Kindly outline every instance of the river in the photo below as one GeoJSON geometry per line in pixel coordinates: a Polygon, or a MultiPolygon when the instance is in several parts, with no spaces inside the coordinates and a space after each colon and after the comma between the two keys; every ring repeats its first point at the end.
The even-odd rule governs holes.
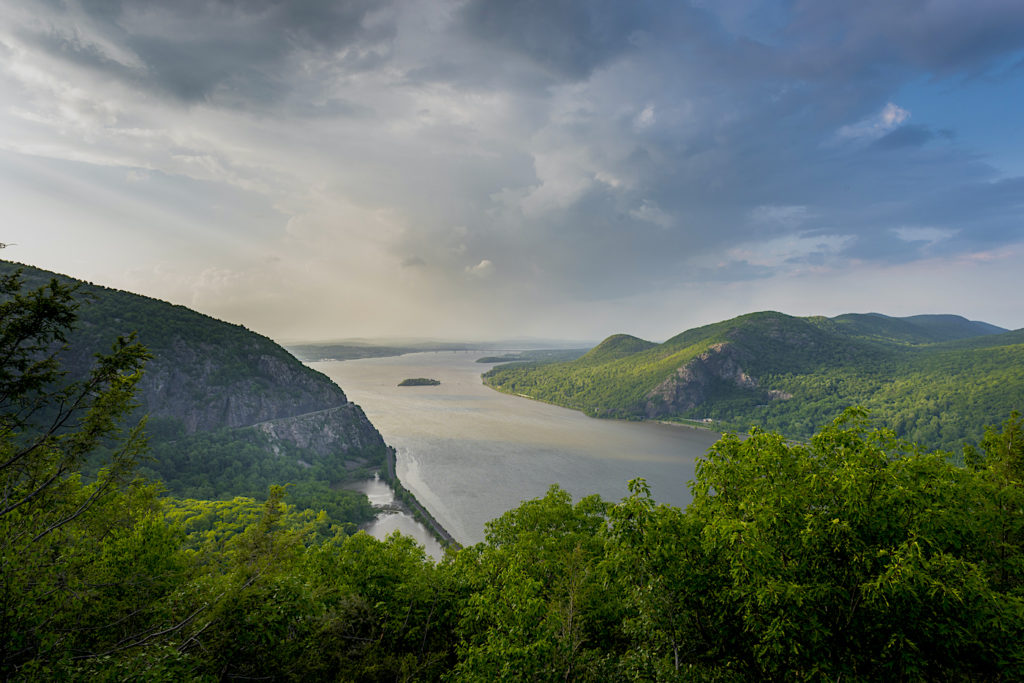
{"type": "MultiPolygon", "coordinates": [[[[657,501],[684,506],[692,499],[687,483],[694,477],[695,463],[720,436],[708,430],[651,423],[591,419],[576,411],[497,392],[483,385],[479,376],[492,366],[476,363],[479,352],[426,352],[394,357],[309,363],[342,386],[350,400],[359,404],[390,446],[397,448],[397,477],[456,539],[466,545],[484,540],[484,524],[527,499],[543,496],[551,484],[557,483],[576,498],[595,493],[615,502],[628,493],[627,482],[634,477],[645,477],[657,501]],[[440,386],[397,387],[401,379],[423,377],[440,380],[440,386]]],[[[422,543],[424,534],[413,533],[422,543]]]]}
{"type": "Polygon", "coordinates": [[[388,484],[377,477],[373,479],[359,482],[350,488],[363,492],[375,507],[392,506],[380,513],[374,521],[362,527],[371,535],[382,540],[387,536],[396,531],[414,538],[434,560],[439,560],[443,557],[444,549],[438,541],[423,524],[406,512],[400,512],[393,508],[397,501],[394,492],[388,484]]]}

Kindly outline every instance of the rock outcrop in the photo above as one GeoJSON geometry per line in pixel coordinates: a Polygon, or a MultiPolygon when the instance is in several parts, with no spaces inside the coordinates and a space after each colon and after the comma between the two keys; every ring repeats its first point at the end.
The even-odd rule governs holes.
{"type": "Polygon", "coordinates": [[[381,436],[368,420],[360,407],[352,402],[334,408],[261,422],[251,427],[270,438],[271,442],[286,442],[320,457],[340,456],[360,464],[367,454],[382,452],[386,447],[381,436]]]}
{"type": "Polygon", "coordinates": [[[385,446],[380,435],[357,405],[350,403],[342,390],[328,377],[308,367],[270,339],[238,325],[223,322],[184,307],[127,292],[102,287],[26,266],[0,261],[0,272],[12,272],[19,267],[28,288],[44,286],[52,278],[77,285],[80,302],[78,326],[62,361],[72,376],[85,377],[96,353],[108,350],[115,337],[133,332],[152,354],[138,387],[139,414],[149,414],[151,442],[189,437],[207,432],[256,429],[275,454],[289,453],[303,462],[332,456],[359,462],[382,462],[385,446]]]}
{"type": "Polygon", "coordinates": [[[187,434],[226,427],[235,428],[322,410],[346,404],[347,399],[343,391],[327,378],[288,357],[268,353],[260,339],[239,344],[231,350],[230,357],[226,357],[223,349],[207,343],[191,341],[178,337],[156,353],[139,385],[141,403],[149,414],[179,418],[187,434]],[[226,374],[224,369],[227,365],[244,367],[244,372],[226,374]]]}
{"type": "MultiPolygon", "coordinates": [[[[723,342],[713,344],[705,351],[677,369],[670,377],[659,384],[645,396],[644,412],[647,418],[654,418],[677,414],[691,410],[709,400],[715,390],[723,386],[756,391],[759,387],[758,381],[744,370],[743,365],[748,361],[747,354],[734,344],[723,342]]],[[[781,391],[772,390],[763,393],[765,400],[785,400],[793,397],[781,391]]]]}

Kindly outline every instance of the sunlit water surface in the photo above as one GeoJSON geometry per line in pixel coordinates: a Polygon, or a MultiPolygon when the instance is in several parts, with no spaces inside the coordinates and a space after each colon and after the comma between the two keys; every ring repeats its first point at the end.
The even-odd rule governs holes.
{"type": "MultiPolygon", "coordinates": [[[[397,449],[397,472],[400,479],[460,543],[471,544],[484,539],[484,524],[525,500],[542,496],[555,482],[577,498],[595,493],[615,502],[627,494],[627,481],[636,477],[645,477],[657,501],[684,507],[692,498],[687,484],[694,476],[696,459],[704,454],[719,435],[706,430],[658,424],[594,419],[572,410],[497,392],[483,385],[479,376],[492,366],[474,362],[483,352],[428,352],[394,357],[310,363],[338,383],[353,402],[359,403],[388,444],[397,449]],[[401,379],[423,377],[440,380],[440,386],[397,387],[401,379]]],[[[400,515],[387,515],[377,522],[401,526],[415,521],[400,515]]],[[[415,535],[422,543],[426,534],[421,526],[415,535]]],[[[379,536],[381,527],[370,531],[379,536]]]]}

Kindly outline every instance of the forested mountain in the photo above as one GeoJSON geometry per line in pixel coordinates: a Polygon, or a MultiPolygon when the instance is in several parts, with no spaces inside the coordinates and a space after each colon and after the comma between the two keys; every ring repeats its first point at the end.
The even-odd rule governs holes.
{"type": "MultiPolygon", "coordinates": [[[[304,495],[322,499],[327,486],[379,465],[386,448],[382,438],[357,405],[348,401],[343,391],[329,378],[307,367],[269,338],[180,306],[136,294],[102,287],[31,267],[0,261],[0,276],[21,270],[26,289],[39,288],[55,277],[62,283],[77,285],[78,319],[61,361],[72,377],[84,376],[97,352],[107,352],[118,335],[133,333],[152,356],[137,387],[138,415],[148,415],[147,430],[153,457],[142,465],[141,472],[164,482],[173,494],[197,498],[218,498],[236,495],[265,496],[268,485],[289,482],[298,484],[292,500],[300,503],[304,495]]],[[[341,507],[361,508],[364,517],[370,508],[345,492],[333,496],[347,499],[341,507]]]]}
{"type": "MultiPolygon", "coordinates": [[[[615,505],[592,495],[575,502],[558,487],[487,524],[485,542],[462,550],[452,546],[436,565],[411,538],[393,534],[383,541],[333,525],[328,509],[289,506],[294,489],[272,485],[263,504],[249,498],[215,501],[174,498],[135,475],[146,444],[132,405],[151,355],[139,342],[120,340],[68,377],[62,369],[85,336],[72,336],[80,293],[58,282],[27,291],[19,277],[0,277],[0,680],[496,681],[1022,680],[1024,673],[1024,424],[1017,414],[965,451],[963,467],[871,427],[862,409],[848,410],[804,444],[767,432],[723,437],[697,465],[692,502],[685,510],[655,503],[644,480],[630,481],[630,495],[615,505]],[[84,478],[80,466],[90,456],[104,465],[84,478]]],[[[758,325],[837,358],[869,352],[844,349],[818,328],[755,315],[758,325]]],[[[622,336],[585,360],[596,367],[655,349],[622,336]]],[[[945,343],[949,350],[1002,347],[963,340],[945,343]]],[[[206,449],[193,452],[218,462],[234,456],[206,449]]]]}
{"type": "Polygon", "coordinates": [[[920,315],[896,318],[876,313],[867,314],[843,314],[830,319],[846,332],[854,336],[888,342],[919,344],[949,341],[998,334],[1008,331],[1003,328],[979,321],[971,321],[956,315],[920,315]]]}
{"type": "Polygon", "coordinates": [[[752,425],[779,430],[790,437],[805,438],[847,406],[860,405],[870,409],[880,424],[929,447],[956,449],[962,441],[980,438],[983,425],[1001,421],[1024,404],[1024,331],[1012,331],[950,315],[927,315],[895,318],[877,314],[850,314],[833,317],[798,318],[774,312],[760,312],[689,330],[658,345],[624,335],[614,335],[574,362],[499,366],[484,375],[484,381],[495,389],[575,408],[597,417],[697,420],[711,422],[716,428],[745,430],[752,425]]]}

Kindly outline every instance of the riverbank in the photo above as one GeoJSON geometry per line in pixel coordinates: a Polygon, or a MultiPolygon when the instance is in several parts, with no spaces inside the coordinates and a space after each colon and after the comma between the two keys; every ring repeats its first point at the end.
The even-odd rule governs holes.
{"type": "Polygon", "coordinates": [[[422,524],[444,548],[460,549],[462,545],[446,530],[416,498],[414,494],[403,486],[397,476],[396,469],[396,452],[394,448],[389,446],[386,453],[384,470],[381,477],[394,490],[396,502],[405,508],[405,511],[422,524]]]}
{"type": "Polygon", "coordinates": [[[724,434],[714,426],[716,423],[710,421],[680,418],[674,420],[662,419],[648,419],[643,421],[690,429],[708,431],[719,434],[724,434]]]}
{"type": "MultiPolygon", "coordinates": [[[[589,418],[581,412],[495,391],[480,382],[481,367],[472,353],[423,353],[397,357],[312,364],[344,388],[351,401],[358,403],[389,444],[401,454],[394,466],[403,486],[409,489],[454,538],[466,546],[486,541],[486,523],[531,499],[543,497],[554,482],[578,498],[594,494],[614,502],[629,494],[627,482],[638,477],[646,479],[657,502],[684,507],[692,498],[687,482],[693,480],[695,464],[718,439],[718,433],[702,429],[681,429],[675,425],[589,418]],[[443,384],[422,391],[395,386],[407,377],[433,377],[443,384]]],[[[415,524],[420,534],[434,543],[434,535],[425,525],[415,524]]],[[[384,471],[384,453],[377,465],[384,471]]],[[[412,516],[400,515],[413,523],[412,516]]]]}
{"type": "Polygon", "coordinates": [[[721,431],[719,423],[706,418],[702,419],[674,418],[670,419],[660,418],[626,417],[605,417],[588,413],[586,409],[581,407],[553,401],[521,393],[506,391],[487,382],[481,374],[481,385],[497,393],[524,398],[536,402],[576,411],[591,419],[638,423],[650,423],[708,432],[720,435],[726,433],[721,431]]]}

